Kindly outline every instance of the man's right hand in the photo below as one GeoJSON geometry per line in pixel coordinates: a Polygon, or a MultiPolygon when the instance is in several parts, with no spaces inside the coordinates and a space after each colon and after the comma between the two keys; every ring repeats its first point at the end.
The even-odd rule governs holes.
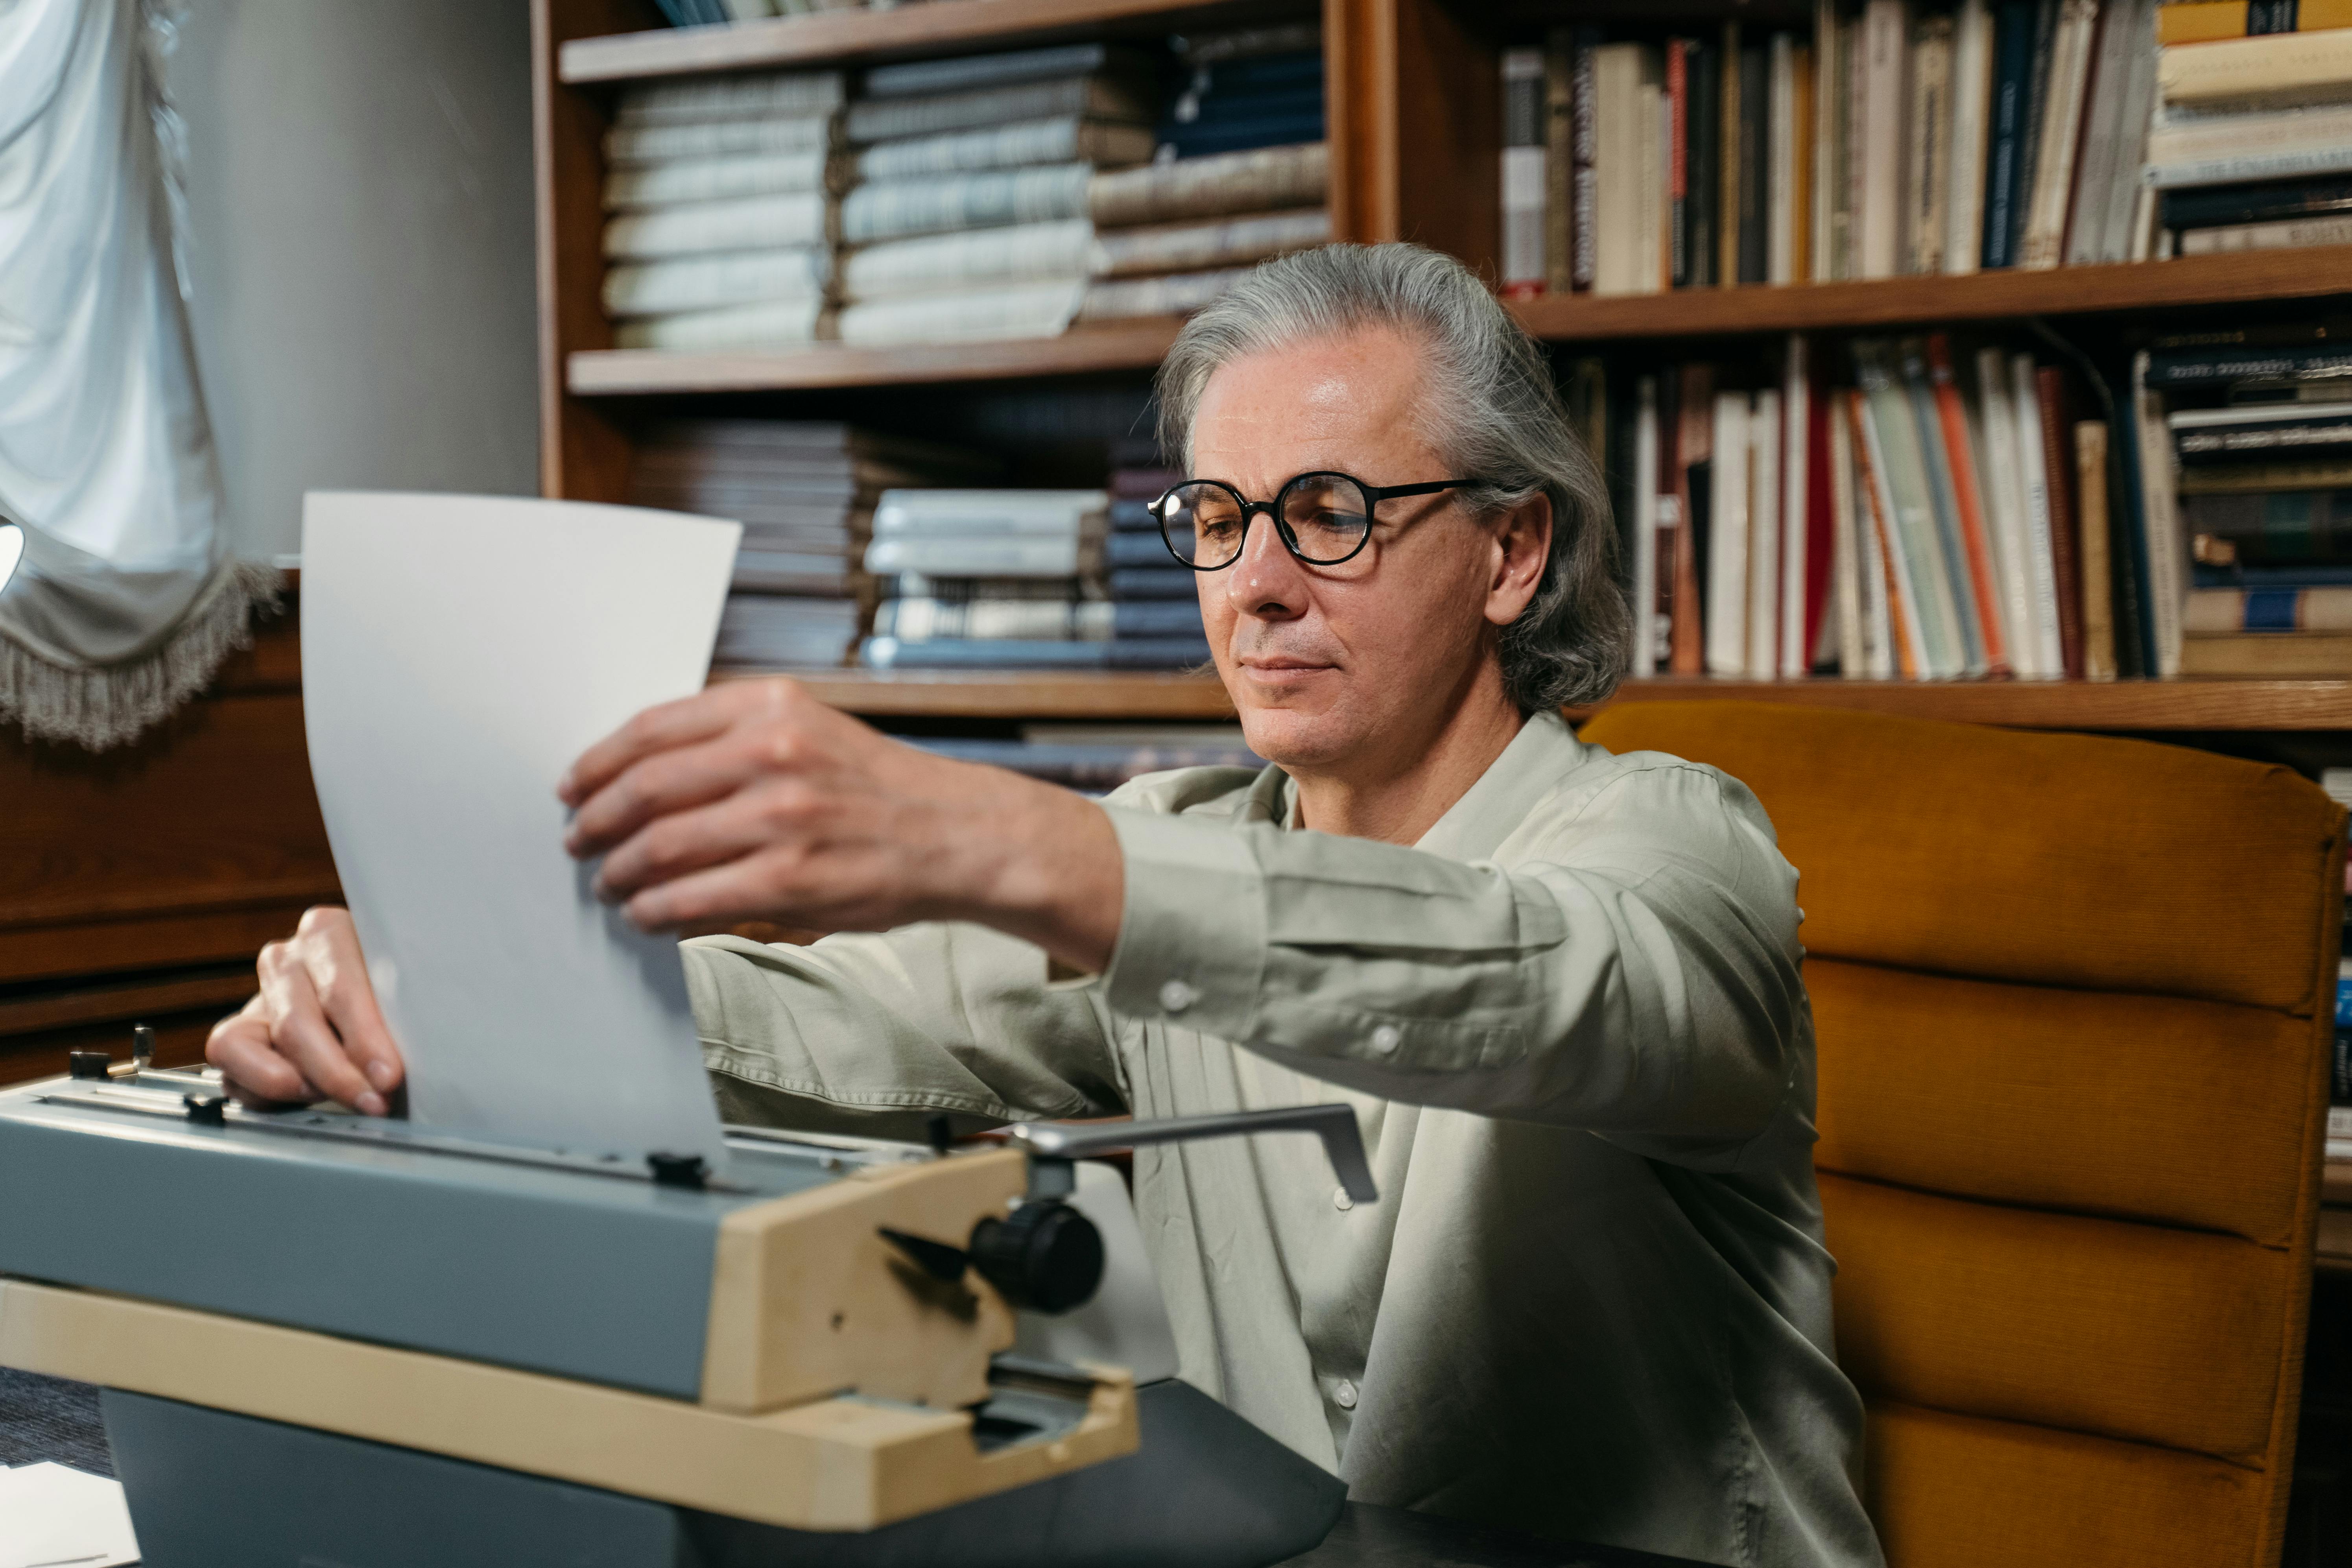
{"type": "Polygon", "coordinates": [[[250,1104],[305,1102],[329,1098],[373,1117],[386,1114],[388,1095],[404,1079],[404,1062],[379,1010],[352,917],[341,908],[314,907],[304,913],[293,937],[267,944],[257,956],[259,992],[242,1010],[217,1024],[207,1039],[206,1060],[221,1070],[240,1102],[250,1104]]]}

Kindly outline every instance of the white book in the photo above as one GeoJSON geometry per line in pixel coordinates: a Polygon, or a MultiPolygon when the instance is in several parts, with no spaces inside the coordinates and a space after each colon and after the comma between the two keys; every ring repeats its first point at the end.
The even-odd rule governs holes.
{"type": "Polygon", "coordinates": [[[1091,270],[1097,276],[1109,277],[1192,270],[1244,264],[1327,243],[1331,237],[1328,210],[1317,208],[1097,232],[1091,254],[1091,270]]]}
{"type": "Polygon", "coordinates": [[[1706,664],[1709,675],[1738,678],[1746,672],[1749,472],[1749,398],[1744,392],[1721,392],[1716,396],[1712,438],[1709,557],[1704,616],[1706,664]]]}
{"type": "MultiPolygon", "coordinates": [[[[1864,395],[1856,402],[1869,485],[1871,548],[1882,574],[1879,580],[1888,585],[1887,625],[1893,637],[1897,620],[1910,666],[1922,679],[1944,673],[1932,655],[1921,616],[1922,593],[1903,539],[1903,527],[1887,468],[1887,453],[1876,416],[1864,395]]],[[[1890,665],[1899,669],[1899,659],[1890,665]]]]}
{"type": "Polygon", "coordinates": [[[1086,293],[1087,282],[1081,278],[985,289],[911,296],[848,306],[838,311],[836,331],[841,342],[855,346],[888,346],[953,341],[1007,341],[1059,335],[1076,318],[1086,293]]]}
{"type": "Polygon", "coordinates": [[[2148,592],[2159,677],[2171,678],[2180,674],[2183,611],[2188,586],[2187,543],[2178,517],[2175,447],[2167,422],[2161,395],[2145,385],[2149,356],[2145,351],[2135,354],[2133,365],[2134,432],[2137,440],[2148,592]]]}
{"type": "Polygon", "coordinates": [[[1910,89],[1906,72],[1910,11],[1906,0],[1867,0],[1862,16],[1860,47],[1864,89],[1856,139],[1862,170],[1856,222],[1860,232],[1858,277],[1880,279],[1897,275],[1901,255],[1905,138],[1901,135],[1910,89]]]}
{"type": "Polygon", "coordinates": [[[2068,266],[2097,263],[2105,242],[2117,161],[2123,156],[2124,104],[2130,89],[2135,20],[2146,20],[2137,0],[2106,0],[2098,20],[2082,126],[2072,215],[2064,234],[2063,258],[2068,266]]]}
{"type": "Polygon", "coordinates": [[[2246,178],[2284,177],[2301,172],[2332,172],[2352,163],[2352,105],[2168,123],[2159,119],[2147,133],[2146,183],[2158,187],[2235,182],[2241,170],[2256,171],[2246,178]],[[2274,168],[2285,171],[2276,177],[2267,172],[2274,168]]]}
{"type": "Polygon", "coordinates": [[[749,350],[793,347],[820,341],[825,318],[822,299],[805,297],[717,309],[646,316],[619,322],[614,331],[615,347],[689,352],[749,350]]]}
{"type": "Polygon", "coordinates": [[[1894,679],[1902,672],[1892,602],[1895,587],[1880,510],[1886,501],[1882,485],[1874,481],[1864,465],[1871,439],[1866,406],[1859,392],[1844,393],[1840,425],[1846,431],[1852,458],[1856,535],[1861,557],[1861,589],[1865,624],[1864,646],[1871,679],[1894,679]]]}
{"type": "Polygon", "coordinates": [[[1107,169],[1149,162],[1157,142],[1151,127],[1066,116],[879,142],[858,151],[850,161],[851,173],[858,182],[922,178],[1001,168],[1084,162],[1107,169]]]}
{"type": "Polygon", "coordinates": [[[1171,222],[1243,213],[1258,213],[1323,205],[1329,183],[1328,144],[1317,142],[1191,158],[1096,174],[1088,190],[1088,214],[1100,228],[1171,222]]]}
{"type": "Polygon", "coordinates": [[[1979,270],[1981,256],[1987,142],[1990,128],[1994,22],[1990,0],[1962,0],[1956,13],[1952,79],[1948,227],[1943,248],[1943,272],[1963,276],[1979,270]]]}
{"type": "Polygon", "coordinates": [[[2098,0],[2063,0],[2054,35],[2032,186],[2019,265],[2023,270],[2056,268],[2063,257],[2098,11],[2098,0]]]}
{"type": "Polygon", "coordinates": [[[846,304],[944,291],[972,290],[1019,282],[1075,279],[1091,273],[1096,230],[1088,219],[1078,217],[1044,223],[1015,225],[881,242],[846,252],[839,264],[841,295],[846,304]]]}
{"type": "Polygon", "coordinates": [[[653,209],[619,216],[607,222],[604,234],[604,254],[611,259],[651,259],[695,254],[803,247],[822,243],[825,238],[826,199],[820,192],[762,196],[653,209]]]}
{"type": "Polygon", "coordinates": [[[1667,103],[1662,87],[1645,79],[1634,95],[1633,127],[1639,156],[1636,181],[1636,236],[1633,293],[1662,293],[1668,286],[1667,209],[1665,139],[1670,135],[1667,103]]]}
{"type": "Polygon", "coordinates": [[[829,156],[821,149],[799,152],[736,153],[712,157],[664,160],[615,168],[607,173],[603,188],[603,205],[607,212],[777,194],[818,191],[824,185],[829,156]]]}
{"type": "Polygon", "coordinates": [[[840,201],[840,238],[852,245],[919,234],[1087,217],[1092,167],[1083,163],[865,184],[849,191],[840,201]]]}
{"type": "Polygon", "coordinates": [[[2015,422],[2009,392],[2009,370],[2005,356],[1998,348],[1984,348],[1975,358],[1975,422],[1979,426],[1980,499],[1994,554],[2005,646],[2013,673],[2022,679],[2049,674],[2043,666],[2033,609],[2019,473],[2015,422]]]}
{"type": "Polygon", "coordinates": [[[1598,296],[1640,293],[1639,190],[1642,164],[1643,121],[1637,117],[1645,47],[1635,42],[1601,45],[1592,52],[1597,144],[1595,166],[1595,226],[1599,240],[1592,292],[1598,296]]]}
{"type": "Polygon", "coordinates": [[[1251,270],[1245,267],[1147,277],[1097,279],[1087,285],[1076,320],[1083,321],[1118,321],[1153,316],[1181,315],[1199,310],[1238,284],[1251,270]]]}
{"type": "Polygon", "coordinates": [[[1073,76],[902,99],[865,100],[849,105],[844,115],[845,135],[855,144],[943,134],[1022,121],[1071,116],[1149,123],[1153,111],[1143,92],[1129,81],[1097,76],[1073,76]]]}
{"type": "Polygon", "coordinates": [[[1102,489],[919,487],[886,489],[877,500],[873,525],[876,536],[955,528],[970,531],[1058,531],[1074,535],[1090,529],[1099,531],[1106,521],[1110,496],[1102,489]]]}
{"type": "Polygon", "coordinates": [[[2053,678],[2063,675],[2063,647],[2060,640],[2055,552],[2060,544],[2049,477],[2044,459],[2044,441],[2032,355],[2020,352],[2010,360],[2010,402],[2016,431],[2020,500],[2022,504],[2026,556],[2030,568],[2042,667],[2053,678]]]}
{"type": "Polygon", "coordinates": [[[1842,406],[1843,393],[1832,392],[1829,422],[1829,480],[1832,531],[1832,593],[1840,674],[1846,679],[1863,679],[1870,673],[1869,626],[1864,611],[1864,563],[1858,526],[1851,433],[1842,406]]]}
{"type": "Polygon", "coordinates": [[[2317,218],[2284,220],[2186,230],[2179,236],[2178,253],[2182,256],[2217,254],[2244,250],[2352,244],[2352,216],[2317,218]]]}
{"type": "Polygon", "coordinates": [[[628,126],[761,116],[804,116],[838,108],[844,101],[845,78],[840,71],[794,72],[768,71],[737,75],[688,77],[626,87],[620,95],[616,123],[628,126]]]}
{"type": "Polygon", "coordinates": [[[802,117],[764,117],[637,126],[618,126],[607,132],[603,144],[608,167],[620,167],[683,159],[828,152],[834,142],[838,120],[830,110],[802,117]]]}
{"type": "Polygon", "coordinates": [[[1838,210],[1836,182],[1840,162],[1838,142],[1840,89],[1846,73],[1839,45],[1843,37],[1836,0],[1815,0],[1813,41],[1815,80],[1811,142],[1811,212],[1804,216],[1811,226],[1810,275],[1812,281],[1828,281],[1834,278],[1836,217],[1838,210]]]}
{"type": "Polygon", "coordinates": [[[782,300],[821,302],[831,269],[831,251],[822,246],[762,251],[737,252],[614,265],[607,269],[600,294],[606,314],[617,319],[782,300]]]}
{"type": "Polygon", "coordinates": [[[1092,562],[1077,536],[1006,536],[945,539],[876,538],[866,548],[865,566],[873,574],[911,572],[938,576],[1067,577],[1089,571],[1092,562]]]}
{"type": "Polygon", "coordinates": [[[1843,196],[1844,234],[1838,251],[1842,262],[1836,277],[1843,281],[1864,277],[1864,216],[1870,170],[1868,149],[1871,61],[1864,18],[1857,15],[1844,19],[1841,26],[1846,71],[1844,170],[1843,196]]]}
{"type": "Polygon", "coordinates": [[[2107,196],[2105,229],[2098,247],[2098,259],[2109,263],[2146,258],[2135,254],[2144,202],[2152,210],[2154,202],[2142,179],[2147,141],[2155,107],[2156,50],[2153,39],[2158,0],[2131,0],[2137,9],[2129,23],[2131,33],[2126,65],[2127,78],[2119,115],[2117,152],[2107,196]]]}
{"type": "Polygon", "coordinates": [[[1749,481],[1745,673],[1752,679],[1771,679],[1777,671],[1780,647],[1782,495],[1781,474],[1782,442],[1781,399],[1779,391],[1766,388],[1753,395],[1748,429],[1749,481]]]}
{"type": "Polygon", "coordinates": [[[1545,63],[1541,47],[1505,48],[1501,58],[1501,102],[1504,122],[1504,142],[1500,153],[1501,237],[1499,282],[1505,289],[1540,291],[1546,280],[1544,235],[1547,151],[1543,139],[1545,63]]]}
{"type": "Polygon", "coordinates": [[[1786,347],[1782,398],[1781,532],[1778,672],[1782,679],[1801,679],[1809,673],[1813,651],[1806,637],[1807,586],[1809,574],[1808,500],[1813,477],[1810,471],[1810,424],[1811,420],[1810,342],[1801,334],[1790,334],[1786,347]]]}
{"type": "Polygon", "coordinates": [[[1639,678],[1655,674],[1657,631],[1656,601],[1659,447],[1658,384],[1654,375],[1643,375],[1636,380],[1636,416],[1633,485],[1634,510],[1633,521],[1632,603],[1634,623],[1630,673],[1639,678]]]}
{"type": "Polygon", "coordinates": [[[1794,40],[1790,33],[1776,30],[1768,39],[1767,199],[1767,281],[1778,284],[1794,282],[1797,226],[1801,218],[1793,206],[1798,139],[1795,102],[1794,40]]]}

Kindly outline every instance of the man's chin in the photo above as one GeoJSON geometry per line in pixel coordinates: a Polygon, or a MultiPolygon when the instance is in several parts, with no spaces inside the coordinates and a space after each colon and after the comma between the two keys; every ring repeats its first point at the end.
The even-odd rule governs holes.
{"type": "Polygon", "coordinates": [[[1349,739],[1339,706],[1318,704],[1313,709],[1251,702],[1245,697],[1235,705],[1250,750],[1275,764],[1287,768],[1324,765],[1349,749],[1349,739]]]}

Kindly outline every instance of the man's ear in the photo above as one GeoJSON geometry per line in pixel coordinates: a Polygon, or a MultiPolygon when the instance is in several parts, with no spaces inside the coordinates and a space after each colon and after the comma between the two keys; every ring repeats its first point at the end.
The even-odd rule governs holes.
{"type": "Polygon", "coordinates": [[[1486,617],[1494,625],[1506,626],[1516,620],[1534,597],[1553,542],[1553,511],[1549,496],[1540,492],[1500,517],[1495,523],[1496,567],[1486,606],[1486,617]]]}

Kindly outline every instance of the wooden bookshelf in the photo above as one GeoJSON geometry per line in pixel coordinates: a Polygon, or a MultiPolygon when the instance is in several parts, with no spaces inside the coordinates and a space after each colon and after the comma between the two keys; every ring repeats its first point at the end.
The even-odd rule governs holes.
{"type": "Polygon", "coordinates": [[[1549,341],[1578,342],[1820,330],[1855,331],[1929,323],[2151,310],[2352,294],[2352,246],[2231,253],[2137,263],[1828,283],[1685,289],[1643,296],[1551,296],[1511,305],[1528,331],[1549,341]]]}
{"type": "Polygon", "coordinates": [[[789,675],[830,706],[868,718],[947,718],[984,720],[1057,720],[1231,721],[1234,712],[1222,684],[1212,677],[1176,673],[1120,673],[1070,671],[875,671],[846,669],[737,670],[713,672],[714,683],[789,675]]]}
{"type": "MultiPolygon", "coordinates": [[[[1076,328],[1055,338],[980,342],[955,342],[870,349],[823,343],[798,350],[750,353],[700,353],[610,349],[574,352],[567,363],[567,386],[575,396],[794,390],[1038,378],[1123,372],[1147,374],[1160,364],[1181,323],[1174,318],[1152,318],[1136,321],[1076,328]]],[[[940,0],[960,5],[982,0],[940,0]]]]}
{"type": "Polygon", "coordinates": [[[756,20],[723,26],[656,29],[573,39],[563,44],[556,60],[559,80],[573,85],[665,76],[881,61],[982,47],[1033,47],[1062,41],[1133,34],[1156,37],[1202,25],[1225,25],[1274,14],[1311,17],[1315,0],[1272,5],[1238,0],[929,0],[883,11],[845,11],[756,20]]]}

